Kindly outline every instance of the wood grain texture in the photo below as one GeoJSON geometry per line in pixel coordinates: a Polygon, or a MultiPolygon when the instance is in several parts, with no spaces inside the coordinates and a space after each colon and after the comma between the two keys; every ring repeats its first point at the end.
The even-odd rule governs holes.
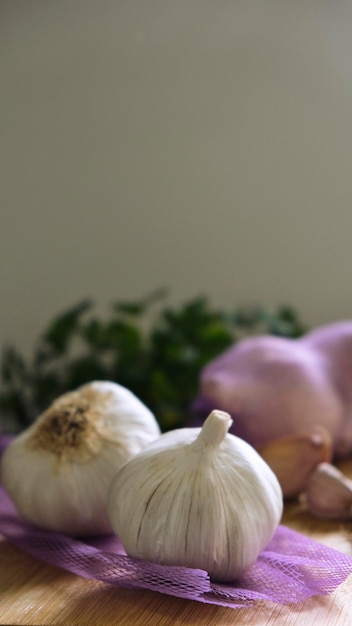
{"type": "MultiPolygon", "coordinates": [[[[267,626],[307,626],[340,626],[352,624],[352,575],[329,596],[317,596],[299,604],[279,605],[261,602],[249,609],[229,609],[168,596],[151,591],[119,589],[93,580],[87,580],[34,559],[0,538],[0,624],[39,626],[49,625],[96,626],[124,625],[165,626],[186,624],[193,625],[215,625],[223,626],[233,624],[267,626]]],[[[282,522],[292,528],[345,553],[352,554],[352,523],[319,521],[303,511],[296,502],[286,505],[282,522]]],[[[352,477],[352,461],[339,466],[352,477]]]]}

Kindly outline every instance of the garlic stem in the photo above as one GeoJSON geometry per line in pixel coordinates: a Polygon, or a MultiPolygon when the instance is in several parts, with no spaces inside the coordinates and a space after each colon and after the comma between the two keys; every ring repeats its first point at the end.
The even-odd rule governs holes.
{"type": "Polygon", "coordinates": [[[197,448],[200,446],[209,445],[217,448],[222,442],[226,436],[232,423],[232,420],[229,414],[223,411],[217,410],[213,410],[205,421],[199,434],[193,445],[197,448]]]}

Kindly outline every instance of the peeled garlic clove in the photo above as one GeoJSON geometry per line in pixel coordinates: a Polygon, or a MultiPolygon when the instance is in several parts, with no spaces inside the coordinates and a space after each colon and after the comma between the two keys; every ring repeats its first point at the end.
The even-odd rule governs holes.
{"type": "Polygon", "coordinates": [[[263,447],[257,450],[274,472],[279,480],[284,496],[288,498],[296,496],[304,489],[309,477],[314,470],[320,463],[330,461],[332,457],[332,441],[329,433],[325,428],[317,427],[310,432],[283,438],[275,440],[263,447]]]}
{"type": "Polygon", "coordinates": [[[38,526],[72,535],[102,534],[112,532],[106,510],[107,494],[112,478],[125,463],[160,435],[160,429],[154,416],[149,410],[132,392],[117,384],[106,381],[94,381],[60,397],[41,415],[31,427],[17,436],[4,452],[1,463],[1,474],[2,482],[23,518],[38,526]]]}
{"type": "Polygon", "coordinates": [[[328,463],[321,463],[316,469],[307,482],[306,488],[300,499],[309,511],[317,517],[324,519],[335,520],[345,520],[352,519],[352,480],[348,479],[345,475],[334,466],[328,463]]]}
{"type": "Polygon", "coordinates": [[[112,482],[108,500],[108,511],[113,529],[119,536],[127,553],[132,556],[163,564],[187,566],[207,570],[212,579],[219,581],[233,581],[254,563],[262,549],[269,543],[280,520],[283,506],[281,488],[275,475],[258,453],[246,442],[228,433],[232,420],[227,413],[215,410],[207,418],[202,428],[185,428],[165,433],[122,468],[112,482]]]}

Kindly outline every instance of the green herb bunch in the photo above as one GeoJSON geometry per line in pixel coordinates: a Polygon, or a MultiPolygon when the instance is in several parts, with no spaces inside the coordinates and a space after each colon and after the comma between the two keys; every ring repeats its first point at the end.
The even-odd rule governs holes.
{"type": "Polygon", "coordinates": [[[97,379],[115,381],[133,391],[155,414],[163,431],[183,426],[189,418],[190,406],[197,393],[200,372],[203,366],[240,338],[247,335],[264,333],[294,338],[302,335],[306,330],[294,310],[288,306],[279,307],[274,313],[258,307],[228,311],[214,309],[206,297],[197,297],[178,306],[168,305],[166,291],[159,291],[137,301],[120,301],[112,303],[107,316],[97,314],[91,301],[82,301],[56,317],[37,340],[31,358],[25,359],[13,345],[3,349],[1,364],[0,413],[3,420],[3,430],[20,430],[28,426],[56,397],[85,383],[97,379]]]}

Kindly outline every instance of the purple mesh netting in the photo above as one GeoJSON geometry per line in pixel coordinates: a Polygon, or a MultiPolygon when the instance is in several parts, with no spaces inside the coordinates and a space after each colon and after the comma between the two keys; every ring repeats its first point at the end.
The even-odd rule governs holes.
{"type": "MultiPolygon", "coordinates": [[[[248,607],[258,600],[266,600],[278,603],[300,602],[313,595],[325,595],[331,592],[352,573],[352,558],[312,540],[284,526],[279,526],[271,543],[261,554],[254,565],[242,579],[233,584],[216,584],[210,581],[206,572],[187,568],[161,566],[126,556],[119,539],[114,536],[91,538],[80,540],[36,528],[20,519],[13,504],[4,489],[0,485],[0,533],[11,542],[36,558],[55,565],[81,576],[128,588],[142,588],[192,600],[235,608],[248,607]]],[[[6,444],[5,438],[0,438],[0,455],[6,444]]]]}

